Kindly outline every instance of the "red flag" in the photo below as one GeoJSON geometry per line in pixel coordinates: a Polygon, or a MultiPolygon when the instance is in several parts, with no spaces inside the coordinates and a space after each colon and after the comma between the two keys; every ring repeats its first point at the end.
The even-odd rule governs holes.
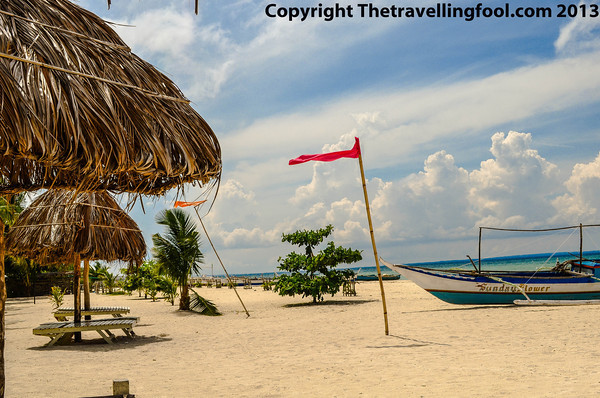
{"type": "Polygon", "coordinates": [[[320,154],[306,155],[302,155],[297,158],[293,159],[289,161],[289,165],[293,165],[303,163],[310,161],[323,161],[327,162],[336,160],[342,158],[358,158],[361,152],[360,150],[360,146],[358,137],[355,137],[355,143],[352,149],[348,150],[320,154]]]}
{"type": "Polygon", "coordinates": [[[180,207],[196,206],[206,202],[206,200],[202,200],[202,201],[189,202],[181,201],[176,201],[174,205],[175,208],[180,207]]]}

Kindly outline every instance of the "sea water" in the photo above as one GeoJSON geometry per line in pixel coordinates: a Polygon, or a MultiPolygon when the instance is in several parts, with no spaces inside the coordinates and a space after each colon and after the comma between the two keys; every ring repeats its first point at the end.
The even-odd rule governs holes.
{"type": "MultiPolygon", "coordinates": [[[[557,253],[544,253],[521,255],[487,258],[481,259],[481,267],[482,271],[489,270],[520,271],[532,271],[551,268],[557,264],[555,263],[578,258],[578,253],[566,252],[561,252],[557,253]]],[[[460,260],[448,260],[432,262],[427,262],[407,263],[407,265],[441,269],[450,269],[473,270],[473,266],[468,258],[460,260]]],[[[236,274],[231,276],[242,278],[260,279],[265,278],[271,279],[285,273],[279,271],[272,272],[241,274],[236,274]]],[[[359,275],[377,275],[377,271],[375,266],[349,268],[359,275]]],[[[584,259],[600,259],[600,251],[584,251],[583,254],[584,259]]],[[[396,272],[387,267],[382,265],[381,267],[381,274],[396,275],[396,272]]],[[[478,259],[474,257],[473,262],[479,268],[478,259]]],[[[346,269],[342,265],[336,269],[346,269]]],[[[225,277],[225,275],[215,275],[215,277],[225,277]]]]}
{"type": "MultiPolygon", "coordinates": [[[[526,271],[532,271],[551,268],[557,264],[555,263],[578,258],[578,253],[563,252],[557,253],[543,253],[487,258],[481,259],[481,270],[526,271]]],[[[406,265],[440,269],[455,269],[474,270],[473,265],[468,258],[461,260],[448,260],[432,262],[407,263],[406,265]]],[[[361,275],[377,275],[376,266],[369,267],[351,268],[361,275]]],[[[584,259],[600,259],[600,251],[584,251],[583,254],[584,259]]],[[[381,273],[385,274],[396,275],[395,271],[381,265],[381,273]]],[[[476,267],[479,267],[479,260],[475,258],[472,260],[476,267]]]]}

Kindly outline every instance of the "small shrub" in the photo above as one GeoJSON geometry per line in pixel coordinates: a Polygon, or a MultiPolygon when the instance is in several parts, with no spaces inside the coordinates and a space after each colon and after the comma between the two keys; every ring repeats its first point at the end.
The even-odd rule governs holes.
{"type": "Polygon", "coordinates": [[[51,288],[51,293],[50,300],[52,304],[54,309],[55,309],[59,308],[62,304],[64,299],[64,296],[65,292],[58,286],[54,286],[52,287],[51,288]]]}

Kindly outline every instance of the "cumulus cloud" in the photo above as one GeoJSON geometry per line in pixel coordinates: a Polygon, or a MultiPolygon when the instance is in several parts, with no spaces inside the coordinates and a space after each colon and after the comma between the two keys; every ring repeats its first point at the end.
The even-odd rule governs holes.
{"type": "Polygon", "coordinates": [[[570,177],[564,184],[568,192],[556,198],[553,202],[557,213],[555,219],[559,222],[567,223],[571,224],[575,222],[585,222],[600,214],[600,203],[598,199],[600,196],[600,153],[591,163],[579,163],[574,166],[570,177]]]}
{"type": "MultiPolygon", "coordinates": [[[[532,148],[532,135],[524,133],[511,132],[493,134],[490,151],[493,157],[480,163],[480,168],[470,171],[457,165],[454,157],[443,149],[427,157],[423,170],[398,180],[385,181],[378,178],[369,181],[368,187],[373,197],[371,207],[379,239],[391,242],[412,241],[422,239],[456,239],[472,232],[474,228],[482,224],[499,227],[532,227],[547,224],[556,213],[553,202],[560,186],[557,166],[548,161],[532,148]]],[[[336,236],[351,241],[368,236],[365,220],[364,200],[360,199],[352,191],[351,179],[339,180],[337,186],[328,186],[326,182],[331,174],[331,166],[326,169],[314,166],[312,181],[298,189],[296,193],[302,200],[291,200],[299,205],[318,201],[318,206],[312,206],[305,216],[312,222],[319,220],[336,225],[336,236]]],[[[575,191],[581,186],[582,174],[587,178],[598,178],[590,171],[595,165],[579,166],[568,184],[575,191]]],[[[336,172],[353,175],[350,170],[339,168],[336,172]]],[[[593,194],[583,200],[589,201],[593,194]]]]}
{"type": "Polygon", "coordinates": [[[472,171],[470,175],[471,189],[469,198],[479,222],[484,222],[496,226],[517,227],[531,227],[544,223],[554,212],[550,200],[555,194],[559,184],[556,164],[552,164],[539,155],[538,151],[531,148],[532,135],[528,134],[509,132],[507,136],[503,133],[497,133],[492,136],[492,146],[490,150],[494,158],[482,162],[479,170],[472,171]]]}
{"type": "Polygon", "coordinates": [[[429,156],[425,161],[423,171],[410,175],[403,179],[384,183],[380,182],[373,204],[373,212],[381,224],[385,226],[383,238],[395,241],[412,240],[422,238],[435,238],[446,237],[450,234],[463,234],[464,230],[469,228],[473,218],[467,198],[470,189],[468,171],[456,165],[453,156],[442,150],[429,156]]]}

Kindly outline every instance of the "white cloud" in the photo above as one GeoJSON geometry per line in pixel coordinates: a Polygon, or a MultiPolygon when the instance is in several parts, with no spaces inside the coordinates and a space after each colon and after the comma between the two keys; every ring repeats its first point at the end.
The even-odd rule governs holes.
{"type": "Polygon", "coordinates": [[[506,136],[502,133],[493,134],[491,152],[495,158],[482,162],[480,170],[475,170],[469,175],[472,186],[470,194],[470,200],[479,219],[495,226],[516,227],[530,227],[545,223],[548,218],[555,213],[549,201],[557,191],[558,181],[557,167],[540,156],[536,150],[530,148],[532,139],[530,134],[511,132],[506,136]]]}
{"type": "Polygon", "coordinates": [[[227,148],[230,161],[251,160],[264,156],[264,148],[269,148],[272,153],[293,155],[315,152],[315,143],[337,141],[340,134],[366,136],[370,138],[362,142],[370,161],[370,167],[390,167],[418,148],[444,138],[462,139],[478,134],[502,123],[513,124],[528,118],[542,118],[547,114],[558,112],[600,101],[600,76],[597,72],[597,66],[600,62],[600,53],[593,53],[574,58],[565,58],[494,75],[484,78],[416,89],[408,92],[365,92],[343,98],[317,109],[283,115],[275,115],[228,134],[222,141],[222,147],[227,148]]]}
{"type": "Polygon", "coordinates": [[[600,19],[588,16],[582,17],[581,7],[586,8],[588,15],[591,11],[591,4],[598,6],[597,1],[580,1],[577,8],[578,13],[577,17],[570,19],[569,22],[560,29],[560,33],[554,44],[557,53],[562,54],[571,54],[584,51],[596,50],[600,48],[600,43],[598,40],[598,29],[600,26],[600,19]]]}
{"type": "MultiPolygon", "coordinates": [[[[430,155],[425,161],[423,171],[408,176],[399,180],[385,181],[376,178],[368,183],[369,191],[373,197],[371,201],[373,218],[379,239],[390,242],[412,241],[420,239],[455,239],[471,232],[475,227],[484,223],[497,227],[508,226],[526,227],[546,224],[556,214],[552,202],[560,185],[556,166],[545,159],[531,146],[532,140],[531,134],[510,132],[493,134],[490,151],[494,158],[483,161],[480,168],[470,171],[456,165],[454,157],[443,150],[430,155]]],[[[338,185],[328,186],[326,182],[332,173],[355,174],[346,167],[336,167],[332,164],[324,168],[314,166],[312,181],[296,191],[303,199],[294,202],[300,206],[317,202],[318,206],[311,207],[302,223],[311,224],[319,221],[334,224],[336,228],[336,238],[359,240],[368,238],[364,201],[358,193],[360,188],[350,178],[338,180],[338,185]]]]}
{"type": "Polygon", "coordinates": [[[451,235],[462,234],[471,227],[473,218],[467,197],[470,191],[468,171],[463,168],[456,166],[453,156],[444,151],[440,151],[427,158],[423,171],[410,175],[403,179],[379,184],[379,188],[373,201],[373,213],[378,221],[378,225],[384,225],[384,234],[380,234],[382,238],[392,241],[414,240],[421,238],[434,238],[447,237],[451,235]]]}
{"type": "Polygon", "coordinates": [[[149,10],[138,15],[135,19],[127,22],[134,27],[115,26],[115,28],[124,41],[141,53],[163,53],[173,57],[178,57],[185,53],[185,50],[193,43],[196,32],[193,13],[185,12],[177,12],[171,9],[163,9],[161,10],[149,10]]]}
{"type": "Polygon", "coordinates": [[[597,217],[600,213],[600,172],[600,153],[593,162],[587,163],[579,163],[574,166],[570,177],[564,184],[568,192],[556,198],[553,203],[556,208],[557,213],[556,217],[557,221],[571,224],[579,222],[588,223],[591,221],[598,222],[592,217],[597,217]]]}

